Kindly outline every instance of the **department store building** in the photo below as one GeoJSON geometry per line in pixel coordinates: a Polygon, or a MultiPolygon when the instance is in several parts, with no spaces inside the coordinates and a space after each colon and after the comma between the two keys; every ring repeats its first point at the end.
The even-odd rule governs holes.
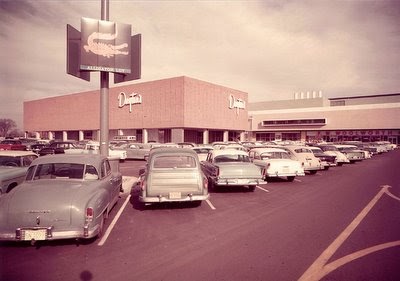
{"type": "MultiPolygon", "coordinates": [[[[334,98],[325,98],[319,93],[312,92],[295,94],[292,100],[271,101],[250,103],[246,92],[184,76],[109,88],[109,140],[117,136],[134,136],[138,142],[191,142],[207,144],[215,141],[294,140],[312,141],[322,140],[329,141],[360,140],[364,141],[387,140],[397,144],[400,143],[400,94],[395,94],[334,98]]],[[[99,140],[100,118],[100,89],[24,102],[24,128],[28,135],[39,138],[63,140],[99,140]]]]}

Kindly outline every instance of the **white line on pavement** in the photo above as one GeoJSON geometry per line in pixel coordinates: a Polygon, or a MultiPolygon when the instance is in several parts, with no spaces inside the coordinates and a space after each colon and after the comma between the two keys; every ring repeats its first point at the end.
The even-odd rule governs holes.
{"type": "Polygon", "coordinates": [[[211,202],[207,199],[208,200],[205,200],[212,210],[215,210],[216,209],[211,202]]]}
{"type": "Polygon", "coordinates": [[[270,191],[259,186],[256,186],[257,188],[265,192],[270,192],[270,191]]]}
{"type": "Polygon", "coordinates": [[[109,226],[101,239],[98,244],[98,246],[100,246],[104,245],[108,237],[116,223],[123,211],[130,199],[131,195],[129,194],[126,199],[124,203],[121,207],[120,209],[109,226]]]}

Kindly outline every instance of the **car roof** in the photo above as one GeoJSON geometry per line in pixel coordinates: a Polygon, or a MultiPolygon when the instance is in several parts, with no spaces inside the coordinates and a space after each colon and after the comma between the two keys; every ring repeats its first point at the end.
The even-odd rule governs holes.
{"type": "Polygon", "coordinates": [[[47,163],[71,163],[84,164],[97,165],[102,159],[106,158],[106,157],[99,154],[53,154],[55,155],[50,155],[42,156],[36,159],[32,162],[32,165],[44,164],[47,163]]]}
{"type": "Polygon", "coordinates": [[[232,149],[227,148],[227,149],[218,150],[215,149],[211,152],[215,158],[215,156],[224,155],[244,155],[248,156],[248,153],[242,150],[232,149]]]}
{"type": "Polygon", "coordinates": [[[197,155],[195,151],[193,149],[189,148],[170,147],[159,147],[151,149],[150,154],[150,155],[169,154],[173,153],[176,154],[182,153],[187,154],[197,155]]]}
{"type": "Polygon", "coordinates": [[[37,156],[37,154],[31,151],[26,151],[8,150],[1,150],[0,152],[0,156],[9,156],[16,157],[20,156],[35,155],[37,156]]]}
{"type": "Polygon", "coordinates": [[[270,147],[272,148],[266,147],[261,147],[259,148],[253,148],[249,151],[254,151],[261,154],[261,153],[270,152],[283,152],[288,153],[287,151],[281,148],[274,148],[270,147]]]}

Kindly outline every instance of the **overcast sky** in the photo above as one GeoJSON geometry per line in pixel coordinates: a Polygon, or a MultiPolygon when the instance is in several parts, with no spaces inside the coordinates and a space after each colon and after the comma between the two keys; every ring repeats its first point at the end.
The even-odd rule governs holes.
{"type": "MultiPolygon", "coordinates": [[[[142,33],[142,78],[134,83],[180,76],[187,76],[247,92],[250,102],[273,100],[292,99],[295,92],[322,91],[323,97],[334,97],[400,93],[400,0],[394,1],[355,1],[324,0],[316,1],[287,0],[275,1],[168,1],[152,1],[110,0],[110,21],[132,24],[132,34],[142,33]]],[[[82,17],[101,19],[101,0],[74,1],[58,0],[6,1],[0,0],[0,118],[12,118],[22,130],[23,102],[53,96],[57,96],[100,88],[99,73],[92,73],[90,83],[66,74],[66,25],[69,24],[79,30],[82,17]]],[[[110,75],[110,88],[115,85],[110,75]]]]}

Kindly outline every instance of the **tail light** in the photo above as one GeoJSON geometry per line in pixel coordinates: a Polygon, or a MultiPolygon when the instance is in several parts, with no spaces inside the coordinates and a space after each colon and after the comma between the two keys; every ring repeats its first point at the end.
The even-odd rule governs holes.
{"type": "Polygon", "coordinates": [[[143,179],[140,184],[141,190],[144,191],[146,187],[146,180],[143,179]]]}
{"type": "Polygon", "coordinates": [[[305,165],[304,161],[303,163],[302,161],[301,166],[304,167],[305,165]]]}
{"type": "Polygon", "coordinates": [[[203,185],[204,189],[208,189],[208,180],[205,176],[203,179],[203,185]]]}
{"type": "Polygon", "coordinates": [[[219,177],[220,173],[220,172],[219,168],[216,168],[215,171],[215,176],[218,177],[219,177]]]}
{"type": "Polygon", "coordinates": [[[92,220],[94,216],[94,212],[93,208],[89,207],[87,208],[86,209],[86,221],[90,221],[92,220]]]}

